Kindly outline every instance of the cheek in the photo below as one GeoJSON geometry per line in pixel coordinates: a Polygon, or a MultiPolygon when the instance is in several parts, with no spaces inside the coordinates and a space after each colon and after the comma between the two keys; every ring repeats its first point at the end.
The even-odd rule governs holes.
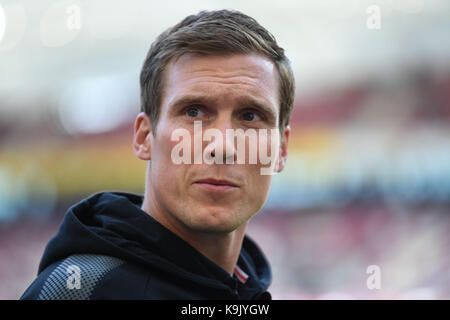
{"type": "Polygon", "coordinates": [[[245,199],[242,200],[245,207],[246,205],[249,212],[256,212],[260,210],[263,206],[267,199],[270,187],[271,179],[271,175],[261,175],[260,170],[263,166],[259,165],[246,165],[245,172],[246,170],[246,178],[245,199]]]}
{"type": "Polygon", "coordinates": [[[269,175],[262,175],[260,174],[260,170],[261,166],[252,166],[251,173],[251,177],[249,183],[249,188],[251,189],[251,193],[253,194],[255,198],[259,199],[263,198],[264,199],[266,198],[270,187],[271,180],[271,176],[269,175]]]}
{"type": "Polygon", "coordinates": [[[247,183],[249,199],[249,203],[259,210],[264,204],[267,199],[269,193],[272,176],[271,174],[263,174],[261,173],[271,171],[270,167],[275,163],[278,153],[279,146],[278,141],[279,137],[276,132],[272,133],[270,129],[261,134],[258,131],[258,136],[257,143],[253,145],[246,145],[250,148],[255,148],[256,153],[258,160],[256,165],[246,165],[246,170],[248,174],[247,183]],[[261,170],[266,167],[266,171],[261,170]]]}
{"type": "Polygon", "coordinates": [[[178,165],[173,162],[171,158],[171,153],[174,147],[179,142],[171,140],[171,129],[165,129],[163,130],[158,130],[158,134],[156,138],[153,138],[151,150],[152,155],[151,160],[152,183],[157,187],[166,190],[173,190],[173,191],[177,197],[180,193],[178,189],[182,184],[182,180],[184,176],[182,172],[186,166],[182,165],[178,165]]]}
{"type": "Polygon", "coordinates": [[[151,164],[155,169],[162,170],[166,169],[172,165],[172,163],[170,160],[171,141],[165,136],[159,136],[153,140],[151,148],[151,164]]]}

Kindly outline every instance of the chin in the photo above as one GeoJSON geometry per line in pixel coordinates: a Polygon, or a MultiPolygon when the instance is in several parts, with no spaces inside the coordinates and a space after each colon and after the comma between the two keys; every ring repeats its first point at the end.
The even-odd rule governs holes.
{"type": "Polygon", "coordinates": [[[237,211],[227,208],[219,208],[216,207],[212,208],[204,208],[198,211],[192,216],[193,218],[191,221],[191,228],[199,231],[217,233],[228,233],[233,231],[243,224],[246,220],[242,219],[236,212],[237,211]]]}

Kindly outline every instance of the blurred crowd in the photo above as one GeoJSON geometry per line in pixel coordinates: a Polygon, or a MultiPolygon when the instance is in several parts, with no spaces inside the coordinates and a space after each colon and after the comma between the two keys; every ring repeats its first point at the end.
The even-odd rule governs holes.
{"type": "MultiPolygon", "coordinates": [[[[249,234],[258,240],[272,264],[274,276],[273,296],[279,299],[351,299],[450,298],[449,256],[450,202],[450,73],[442,75],[422,71],[388,82],[364,82],[351,87],[335,88],[306,97],[298,96],[291,124],[293,128],[286,171],[274,177],[273,184],[266,207],[250,224],[249,234]],[[381,273],[381,289],[371,289],[367,287],[369,265],[379,266],[381,273]]],[[[63,214],[70,205],[90,193],[102,190],[124,190],[142,193],[145,165],[135,160],[130,147],[132,132],[130,123],[108,133],[79,135],[59,134],[52,140],[45,126],[32,134],[44,137],[36,145],[30,144],[26,152],[10,141],[21,141],[21,134],[3,126],[0,170],[2,174],[0,198],[0,279],[4,279],[0,291],[0,298],[17,298],[35,276],[39,260],[46,243],[56,231],[63,214]]]]}

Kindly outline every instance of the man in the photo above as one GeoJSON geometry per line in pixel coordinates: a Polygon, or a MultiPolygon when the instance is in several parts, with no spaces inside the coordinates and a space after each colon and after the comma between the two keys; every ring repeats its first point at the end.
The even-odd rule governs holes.
{"type": "Polygon", "coordinates": [[[284,168],[290,129],[288,125],[294,97],[294,81],[289,62],[271,34],[250,17],[235,11],[221,10],[189,16],[159,36],[150,48],[141,73],[141,112],[136,118],[133,145],[137,157],[148,162],[144,197],[126,193],[98,193],[68,209],[58,234],[48,243],[40,264],[38,277],[23,295],[23,299],[270,299],[267,289],[271,281],[270,267],[259,248],[245,233],[248,222],[262,207],[267,198],[271,179],[271,174],[261,174],[268,163],[260,161],[265,149],[270,155],[269,171],[279,172],[284,168]],[[244,163],[238,161],[240,156],[237,140],[243,136],[245,145],[244,163]],[[255,149],[259,161],[251,163],[247,159],[255,149]],[[276,139],[268,138],[263,132],[277,132],[276,139]],[[207,133],[202,130],[212,130],[214,137],[205,138],[207,133]],[[258,132],[251,141],[251,132],[258,132]],[[179,149],[182,142],[188,147],[179,149]],[[180,163],[178,156],[187,161],[180,163]]]}

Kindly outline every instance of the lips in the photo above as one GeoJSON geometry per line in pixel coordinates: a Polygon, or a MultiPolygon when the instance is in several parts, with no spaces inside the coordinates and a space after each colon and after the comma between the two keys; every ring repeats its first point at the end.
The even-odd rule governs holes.
{"type": "Polygon", "coordinates": [[[227,187],[225,186],[232,187],[238,187],[238,185],[230,181],[226,180],[219,180],[211,178],[207,178],[209,179],[203,179],[195,181],[195,184],[206,184],[216,186],[222,186],[227,187]]]}
{"type": "Polygon", "coordinates": [[[239,190],[239,188],[237,184],[231,181],[227,180],[221,180],[210,178],[206,179],[196,180],[193,184],[201,188],[203,191],[217,193],[225,193],[232,192],[238,190],[239,190]]]}

